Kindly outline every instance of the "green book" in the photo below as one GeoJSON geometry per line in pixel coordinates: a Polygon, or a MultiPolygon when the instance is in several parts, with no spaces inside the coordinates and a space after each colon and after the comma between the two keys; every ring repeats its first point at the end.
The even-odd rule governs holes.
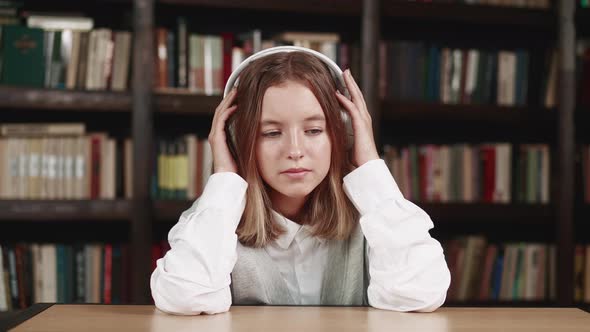
{"type": "Polygon", "coordinates": [[[43,29],[32,28],[16,26],[4,26],[2,33],[2,49],[3,57],[2,84],[40,87],[44,87],[44,77],[45,69],[44,60],[43,29]]]}

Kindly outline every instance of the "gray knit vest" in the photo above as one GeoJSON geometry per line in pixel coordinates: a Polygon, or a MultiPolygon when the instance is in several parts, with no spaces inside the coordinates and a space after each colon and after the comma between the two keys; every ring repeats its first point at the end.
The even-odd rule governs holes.
{"type": "MultiPolygon", "coordinates": [[[[366,252],[366,241],[358,224],[356,229],[348,240],[329,240],[328,264],[325,268],[322,286],[321,305],[368,305],[367,294],[367,288],[369,283],[368,272],[368,262],[366,252]]],[[[232,282],[231,286],[232,303],[237,305],[246,304],[293,305],[296,304],[289,291],[286,283],[282,277],[280,271],[266,251],[262,248],[250,248],[238,243],[238,258],[231,275],[232,282]]]]}

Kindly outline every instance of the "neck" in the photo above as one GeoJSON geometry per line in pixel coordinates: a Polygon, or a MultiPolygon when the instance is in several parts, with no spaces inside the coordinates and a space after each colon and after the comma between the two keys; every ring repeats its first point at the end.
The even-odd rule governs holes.
{"type": "Polygon", "coordinates": [[[304,205],[308,197],[294,198],[285,196],[275,193],[271,199],[273,205],[273,209],[277,212],[296,223],[301,224],[300,215],[304,205]]]}

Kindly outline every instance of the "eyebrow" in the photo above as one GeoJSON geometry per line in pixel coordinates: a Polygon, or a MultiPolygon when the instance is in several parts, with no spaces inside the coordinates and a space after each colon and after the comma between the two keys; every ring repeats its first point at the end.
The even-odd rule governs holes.
{"type": "MultiPolygon", "coordinates": [[[[325,121],[325,119],[324,115],[317,114],[306,118],[305,117],[304,122],[315,121],[325,121]]],[[[274,125],[281,124],[281,122],[276,120],[269,119],[267,120],[263,120],[261,123],[262,126],[267,125],[274,125]]]]}

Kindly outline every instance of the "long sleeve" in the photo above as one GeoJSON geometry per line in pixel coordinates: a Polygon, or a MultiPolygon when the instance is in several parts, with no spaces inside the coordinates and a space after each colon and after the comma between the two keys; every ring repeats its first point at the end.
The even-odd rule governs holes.
{"type": "Polygon", "coordinates": [[[370,279],[368,290],[368,299],[371,306],[378,308],[399,311],[413,311],[430,312],[435,310],[444,303],[450,282],[450,275],[440,243],[429,235],[429,230],[434,227],[431,219],[422,209],[404,198],[382,158],[368,162],[347,175],[344,179],[344,190],[360,213],[360,225],[368,244],[369,269],[370,279]]]}
{"type": "Polygon", "coordinates": [[[228,311],[231,305],[230,276],[237,259],[237,240],[236,229],[244,210],[247,184],[239,175],[229,172],[211,174],[200,198],[186,211],[182,213],[178,222],[169,232],[168,239],[171,248],[164,257],[157,261],[157,266],[151,276],[150,285],[152,294],[156,307],[164,312],[183,315],[194,315],[202,313],[211,314],[228,311]]]}

